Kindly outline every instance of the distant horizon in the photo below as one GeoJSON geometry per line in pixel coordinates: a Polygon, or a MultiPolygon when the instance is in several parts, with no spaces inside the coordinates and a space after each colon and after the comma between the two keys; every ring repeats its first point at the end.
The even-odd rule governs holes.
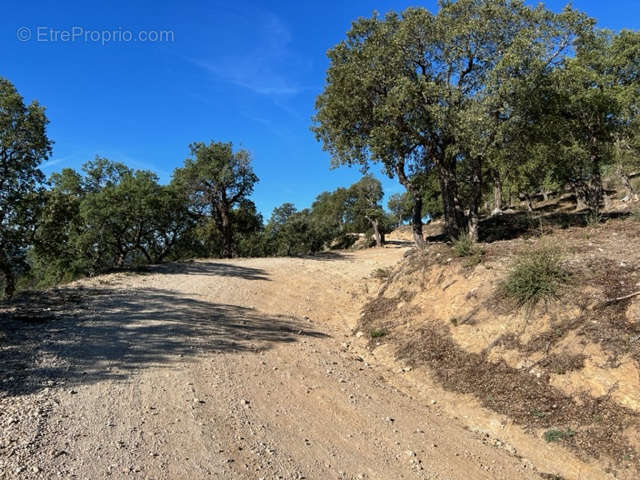
{"type": "MultiPolygon", "coordinates": [[[[165,184],[188,155],[189,143],[214,141],[233,142],[235,148],[244,148],[252,154],[254,168],[260,180],[251,199],[267,220],[275,207],[289,201],[299,209],[308,208],[319,193],[352,184],[362,176],[358,168],[330,169],[330,159],[310,130],[315,98],[323,88],[327,63],[325,52],[343,39],[352,21],[373,12],[402,11],[412,2],[387,0],[382,3],[363,1],[350,4],[334,1],[317,6],[312,4],[290,5],[272,2],[198,3],[176,7],[156,2],[152,8],[120,1],[98,6],[75,1],[52,5],[40,1],[13,5],[0,20],[0,36],[5,55],[0,75],[13,83],[28,103],[36,98],[47,110],[50,137],[55,143],[52,157],[41,167],[47,176],[66,167],[77,169],[99,155],[135,168],[154,171],[165,184]]],[[[614,29],[640,29],[640,2],[627,0],[615,2],[615,7],[593,0],[577,0],[572,5],[598,20],[598,27],[614,29]]],[[[372,173],[382,181],[386,198],[405,189],[374,166],[372,173]]],[[[568,2],[554,0],[543,3],[557,11],[568,2]]],[[[435,0],[424,2],[425,9],[436,10],[435,0]]]]}

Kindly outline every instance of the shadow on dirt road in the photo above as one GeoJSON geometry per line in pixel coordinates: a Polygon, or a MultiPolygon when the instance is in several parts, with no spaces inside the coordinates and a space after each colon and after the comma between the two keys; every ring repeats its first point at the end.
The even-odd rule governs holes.
{"type": "Polygon", "coordinates": [[[291,317],[267,315],[253,309],[232,305],[211,303],[185,297],[177,292],[151,288],[131,290],[79,288],[81,289],[49,291],[46,298],[23,298],[12,312],[0,313],[0,395],[23,395],[62,382],[69,386],[92,383],[108,379],[124,379],[136,371],[150,367],[170,367],[178,357],[192,357],[202,353],[255,352],[269,349],[276,343],[294,342],[305,336],[326,337],[323,333],[309,329],[302,320],[291,317]]]}

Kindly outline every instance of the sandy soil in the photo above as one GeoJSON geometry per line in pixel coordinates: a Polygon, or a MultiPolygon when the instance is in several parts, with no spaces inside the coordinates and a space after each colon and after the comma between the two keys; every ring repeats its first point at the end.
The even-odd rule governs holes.
{"type": "Polygon", "coordinates": [[[398,246],[308,259],[246,259],[230,261],[202,261],[159,267],[143,274],[116,274],[76,283],[67,290],[82,299],[79,305],[69,301],[68,311],[27,331],[2,331],[4,353],[32,352],[22,360],[20,377],[8,363],[0,373],[0,478],[281,479],[540,479],[534,465],[448,415],[437,402],[415,397],[390,379],[389,366],[379,365],[364,350],[365,339],[353,335],[367,289],[374,293],[379,283],[369,275],[400,260],[406,249],[398,246]]]}

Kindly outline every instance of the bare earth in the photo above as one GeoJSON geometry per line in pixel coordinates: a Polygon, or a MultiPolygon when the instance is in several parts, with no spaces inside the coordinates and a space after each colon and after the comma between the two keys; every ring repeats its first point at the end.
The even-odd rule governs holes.
{"type": "Polygon", "coordinates": [[[28,374],[47,380],[43,385],[0,396],[0,478],[276,479],[531,479],[541,479],[531,464],[464,427],[460,421],[449,417],[437,403],[416,398],[385,380],[391,370],[374,362],[363,349],[365,339],[352,335],[367,288],[376,289],[370,273],[400,261],[405,249],[392,247],[306,259],[245,259],[229,261],[202,261],[154,268],[150,273],[137,275],[116,274],[74,284],[88,297],[73,317],[33,328],[46,333],[28,374]]]}

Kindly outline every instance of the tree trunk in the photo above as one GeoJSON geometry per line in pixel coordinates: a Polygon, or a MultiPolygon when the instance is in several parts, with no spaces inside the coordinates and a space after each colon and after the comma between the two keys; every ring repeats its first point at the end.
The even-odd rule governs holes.
{"type": "Polygon", "coordinates": [[[586,208],[587,204],[585,190],[584,186],[578,184],[574,184],[573,189],[574,193],[576,197],[576,206],[575,210],[580,211],[586,208]]]}
{"type": "Polygon", "coordinates": [[[416,247],[421,248],[421,249],[425,247],[425,242],[423,234],[422,213],[422,209],[423,203],[422,196],[418,193],[413,195],[412,224],[413,236],[416,247]]]}
{"type": "Polygon", "coordinates": [[[225,258],[233,258],[233,232],[228,209],[225,205],[212,205],[215,213],[214,220],[219,231],[222,236],[222,256],[225,258]]]}
{"type": "Polygon", "coordinates": [[[425,248],[425,243],[423,235],[422,212],[422,196],[419,190],[408,178],[405,171],[405,166],[403,161],[399,161],[396,167],[396,172],[399,181],[405,188],[412,197],[414,203],[412,210],[412,226],[414,241],[417,248],[425,248]]]}
{"type": "Polygon", "coordinates": [[[500,180],[496,178],[494,185],[494,208],[491,215],[499,215],[503,213],[503,205],[502,190],[502,186],[500,180]]]}
{"type": "Polygon", "coordinates": [[[227,216],[222,222],[223,246],[223,256],[226,258],[233,258],[233,232],[227,216]]]}
{"type": "Polygon", "coordinates": [[[591,180],[588,184],[587,195],[587,205],[597,218],[600,214],[600,207],[604,194],[604,190],[599,167],[597,160],[594,160],[594,168],[591,180]]]}
{"type": "Polygon", "coordinates": [[[374,238],[376,243],[376,247],[379,248],[383,247],[383,238],[380,232],[379,227],[379,221],[376,219],[372,219],[367,217],[372,226],[374,238]]]}
{"type": "Polygon", "coordinates": [[[635,192],[630,180],[629,176],[624,173],[619,172],[619,176],[625,190],[625,197],[621,200],[624,202],[628,202],[634,198],[635,192]]]}
{"type": "Polygon", "coordinates": [[[457,238],[462,231],[465,219],[465,214],[460,210],[457,194],[457,181],[455,177],[455,171],[442,165],[438,169],[445,223],[445,233],[450,238],[457,238]]]}
{"type": "Polygon", "coordinates": [[[154,260],[150,254],[147,250],[147,249],[140,245],[138,245],[138,249],[144,256],[148,264],[153,264],[155,263],[154,260]]]}
{"type": "Polygon", "coordinates": [[[527,209],[530,213],[531,212],[534,210],[533,202],[530,194],[528,193],[526,195],[526,199],[527,209]]]}
{"type": "Polygon", "coordinates": [[[472,181],[471,204],[469,210],[467,221],[467,232],[470,238],[473,242],[477,242],[479,237],[479,210],[482,199],[482,158],[475,158],[473,164],[472,181]]]}
{"type": "Polygon", "coordinates": [[[4,278],[4,293],[7,298],[12,298],[15,292],[15,277],[14,273],[12,269],[7,262],[2,262],[0,265],[0,272],[4,278]]]}
{"type": "Polygon", "coordinates": [[[585,183],[586,191],[586,202],[588,207],[597,218],[600,213],[600,205],[603,198],[603,194],[604,190],[601,176],[600,159],[597,149],[598,142],[595,136],[592,136],[591,141],[592,148],[591,151],[591,178],[585,183]]]}

